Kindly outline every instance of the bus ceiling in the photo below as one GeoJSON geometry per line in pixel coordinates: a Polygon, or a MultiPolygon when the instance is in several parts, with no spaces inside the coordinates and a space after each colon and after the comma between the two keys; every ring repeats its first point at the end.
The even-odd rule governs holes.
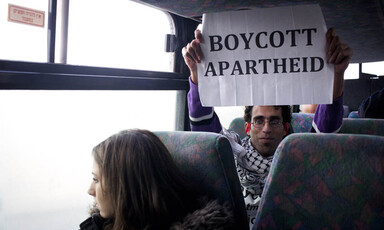
{"type": "Polygon", "coordinates": [[[260,8],[286,6],[304,4],[319,4],[321,8],[328,28],[335,27],[339,35],[353,48],[354,52],[352,63],[359,63],[380,61],[384,61],[384,0],[362,0],[356,1],[334,0],[320,0],[316,1],[300,0],[243,0],[239,1],[231,0],[223,0],[219,1],[203,0],[195,1],[186,0],[182,1],[178,0],[167,0],[163,1],[153,0],[133,0],[180,16],[189,18],[200,21],[203,13],[215,12],[233,10],[240,10],[258,7],[260,8]]]}

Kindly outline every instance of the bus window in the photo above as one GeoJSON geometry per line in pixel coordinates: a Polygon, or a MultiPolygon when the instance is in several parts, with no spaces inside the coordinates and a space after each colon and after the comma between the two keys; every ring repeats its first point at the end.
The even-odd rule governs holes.
{"type": "Polygon", "coordinates": [[[215,107],[214,109],[218,116],[223,127],[224,128],[228,129],[230,125],[231,121],[238,117],[243,117],[244,113],[244,107],[240,106],[225,106],[221,107],[215,107]]]}
{"type": "Polygon", "coordinates": [[[373,62],[363,63],[362,66],[362,72],[365,73],[371,74],[379,76],[384,76],[384,61],[380,61],[382,62],[373,62]]]}
{"type": "MultiPolygon", "coordinates": [[[[0,39],[0,59],[24,61],[45,62],[47,61],[47,38],[48,0],[38,0],[34,1],[22,0],[11,0],[7,1],[0,1],[0,7],[2,18],[0,21],[1,34],[0,39]],[[9,4],[39,11],[44,11],[45,13],[44,27],[37,26],[20,23],[7,20],[9,9],[9,4]]],[[[12,10],[18,10],[17,8],[12,10]]]]}
{"type": "Polygon", "coordinates": [[[132,1],[122,0],[105,1],[85,0],[81,1],[71,1],[70,5],[69,14],[68,47],[68,64],[97,66],[158,71],[173,71],[170,68],[173,58],[173,53],[168,53],[164,52],[166,34],[173,33],[170,21],[165,13],[132,1]]]}
{"type": "Polygon", "coordinates": [[[358,79],[359,77],[359,64],[349,64],[349,65],[344,74],[344,78],[345,80],[354,79],[358,79]]]}
{"type": "MultiPolygon", "coordinates": [[[[176,90],[130,91],[32,90],[1,90],[0,99],[0,228],[5,230],[32,229],[46,230],[51,229],[78,229],[78,224],[88,216],[88,207],[94,201],[87,193],[92,177],[91,173],[92,163],[91,151],[94,146],[112,134],[124,129],[141,128],[153,131],[163,130],[168,131],[175,130],[176,110],[176,90]]],[[[165,34],[172,33],[172,26],[166,14],[137,4],[131,5],[129,1],[86,1],[90,8],[78,9],[87,15],[101,15],[110,21],[102,27],[99,22],[84,24],[69,20],[69,34],[68,49],[68,62],[72,64],[97,66],[141,69],[172,72],[173,66],[170,54],[164,52],[165,34]],[[123,20],[123,17],[127,18],[131,10],[138,13],[140,18],[123,20]],[[141,39],[129,42],[127,37],[140,35],[141,39]],[[126,13],[119,19],[115,18],[116,11],[124,12],[124,7],[126,13]],[[92,36],[110,35],[108,39],[99,40],[92,36]],[[97,26],[99,35],[85,28],[97,26]],[[70,29],[77,26],[89,32],[83,34],[78,28],[70,29]],[[142,23],[143,18],[151,19],[150,23],[142,23]],[[94,11],[95,6],[102,7],[103,11],[94,11]],[[127,33],[126,35],[116,34],[114,30],[127,33]],[[88,33],[92,33],[86,40],[82,38],[88,33]],[[108,9],[107,3],[114,7],[108,9]],[[114,46],[118,39],[121,43],[114,46]],[[91,39],[97,41],[91,45],[91,39]],[[156,43],[156,49],[151,45],[156,43]]],[[[13,55],[19,60],[29,60],[29,52],[21,52],[17,54],[11,54],[2,50],[3,58],[8,59],[13,55]]],[[[17,4],[32,8],[44,8],[29,5],[29,1],[14,1],[17,4]]],[[[10,39],[8,43],[2,40],[1,44],[16,47],[18,41],[10,39]]],[[[71,10],[75,11],[82,1],[71,1],[71,10]]],[[[46,61],[46,40],[44,42],[45,52],[40,61],[46,61]]],[[[38,54],[31,54],[35,59],[38,54]]],[[[19,25],[8,22],[12,26],[19,25]]]]}

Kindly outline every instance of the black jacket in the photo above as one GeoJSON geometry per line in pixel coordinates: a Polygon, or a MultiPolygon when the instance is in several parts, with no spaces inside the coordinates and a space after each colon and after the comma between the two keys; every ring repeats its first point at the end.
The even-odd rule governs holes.
{"type": "MultiPolygon", "coordinates": [[[[216,201],[212,201],[207,203],[204,207],[191,213],[184,217],[181,221],[173,223],[169,229],[172,230],[190,229],[191,230],[203,229],[208,230],[226,230],[235,229],[233,215],[226,205],[221,205],[216,201]]],[[[80,224],[80,230],[103,230],[105,225],[109,223],[98,214],[94,214],[86,220],[80,224]]],[[[147,229],[160,229],[154,226],[154,227],[147,229]]]]}

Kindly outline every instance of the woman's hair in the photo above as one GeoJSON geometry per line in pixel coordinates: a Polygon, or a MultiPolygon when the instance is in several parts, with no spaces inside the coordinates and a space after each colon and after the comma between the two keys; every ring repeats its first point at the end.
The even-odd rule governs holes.
{"type": "Polygon", "coordinates": [[[168,150],[159,138],[151,132],[146,130],[126,130],[112,136],[102,142],[93,149],[93,155],[96,162],[100,168],[100,174],[104,191],[111,199],[112,205],[114,208],[113,225],[108,227],[113,230],[132,229],[142,229],[153,225],[166,226],[173,221],[180,219],[188,213],[189,209],[193,209],[197,196],[180,172],[174,162],[168,150]]]}

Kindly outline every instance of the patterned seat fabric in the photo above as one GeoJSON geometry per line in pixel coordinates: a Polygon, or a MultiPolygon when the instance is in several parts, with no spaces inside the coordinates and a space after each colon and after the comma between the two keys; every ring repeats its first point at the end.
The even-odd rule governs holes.
{"type": "MultiPolygon", "coordinates": [[[[314,114],[304,113],[292,113],[292,118],[291,125],[293,133],[311,132],[309,131],[311,131],[314,114]]],[[[243,118],[240,117],[233,119],[229,126],[229,130],[233,131],[239,134],[240,138],[244,138],[246,135],[244,126],[244,122],[243,118]]]]}
{"type": "Polygon", "coordinates": [[[353,111],[349,113],[348,118],[359,118],[360,117],[358,113],[358,111],[353,111]]]}
{"type": "Polygon", "coordinates": [[[292,120],[291,124],[293,129],[293,132],[296,133],[310,132],[312,127],[313,117],[314,119],[314,114],[308,113],[292,113],[292,120]]]}
{"type": "Polygon", "coordinates": [[[199,190],[212,199],[217,199],[223,203],[227,201],[229,202],[234,212],[236,225],[240,229],[249,229],[245,205],[241,190],[240,184],[235,167],[234,159],[231,146],[228,139],[218,134],[206,132],[191,132],[172,131],[168,132],[155,132],[163,142],[169,150],[174,160],[179,168],[194,185],[198,186],[199,190]]]}
{"type": "MultiPolygon", "coordinates": [[[[295,133],[309,132],[311,131],[314,114],[304,113],[292,113],[292,122],[291,120],[292,131],[295,133]]],[[[243,118],[240,117],[233,119],[229,126],[229,130],[233,131],[239,134],[240,138],[244,138],[246,135],[244,126],[244,122],[243,118]]]]}
{"type": "Polygon", "coordinates": [[[242,117],[238,117],[233,120],[232,121],[229,126],[228,130],[236,132],[240,137],[242,139],[246,136],[245,127],[244,128],[245,123],[243,118],[242,117]]]}
{"type": "Polygon", "coordinates": [[[350,106],[344,105],[343,106],[343,117],[346,118],[347,118],[350,112],[349,107],[350,106]]]}
{"type": "Polygon", "coordinates": [[[323,134],[302,133],[291,135],[284,139],[277,149],[265,187],[253,229],[384,229],[384,137],[370,135],[342,134],[323,134]]]}
{"type": "Polygon", "coordinates": [[[344,117],[342,126],[339,133],[361,134],[365,134],[374,135],[384,136],[384,119],[359,118],[345,118],[344,117]]]}
{"type": "MultiPolygon", "coordinates": [[[[343,118],[343,123],[339,133],[362,134],[377,135],[384,136],[384,119],[359,118],[343,118]]],[[[292,113],[292,121],[291,125],[294,133],[300,133],[311,132],[312,125],[314,114],[302,113],[292,113]]],[[[244,122],[243,118],[238,117],[233,120],[230,125],[229,130],[237,132],[241,138],[245,137],[244,122]]]]}

